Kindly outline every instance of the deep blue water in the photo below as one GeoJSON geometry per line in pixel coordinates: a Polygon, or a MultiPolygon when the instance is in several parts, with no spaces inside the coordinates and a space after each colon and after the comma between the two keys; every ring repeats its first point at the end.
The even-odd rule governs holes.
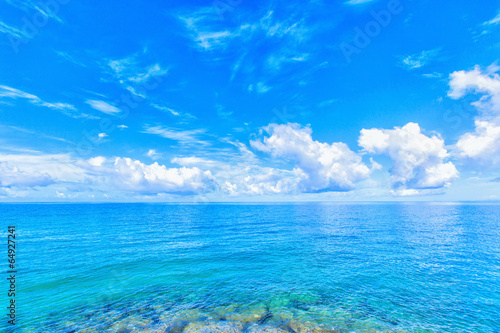
{"type": "MultiPolygon", "coordinates": [[[[278,332],[371,332],[500,332],[500,205],[478,204],[222,204],[192,205],[148,204],[1,204],[2,238],[6,239],[6,225],[16,224],[18,273],[17,283],[18,331],[25,332],[221,332],[257,331],[278,332]]],[[[3,282],[2,302],[1,309],[7,306],[7,282],[3,282]]],[[[3,271],[7,270],[7,253],[5,257],[3,271]]],[[[2,325],[6,325],[6,315],[2,315],[2,325]]]]}

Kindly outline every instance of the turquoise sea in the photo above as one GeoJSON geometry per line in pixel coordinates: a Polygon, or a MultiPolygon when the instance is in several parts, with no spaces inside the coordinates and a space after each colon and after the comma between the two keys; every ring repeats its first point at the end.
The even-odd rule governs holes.
{"type": "MultiPolygon", "coordinates": [[[[1,204],[2,236],[6,245],[7,225],[15,225],[17,236],[17,332],[291,332],[500,332],[500,204],[445,204],[411,203],[351,204],[291,203],[285,204],[1,204]]],[[[5,245],[3,269],[2,327],[7,328],[7,250],[5,245]]]]}

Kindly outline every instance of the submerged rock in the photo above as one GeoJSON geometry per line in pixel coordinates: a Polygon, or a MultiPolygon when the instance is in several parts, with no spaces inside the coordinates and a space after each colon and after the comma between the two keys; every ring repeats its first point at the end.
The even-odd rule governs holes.
{"type": "Polygon", "coordinates": [[[280,328],[272,326],[263,325],[253,325],[248,328],[248,332],[251,333],[289,333],[289,332],[280,328]]]}
{"type": "Polygon", "coordinates": [[[243,328],[242,322],[234,322],[226,321],[216,322],[212,321],[210,322],[197,322],[189,324],[185,329],[184,332],[189,333],[241,333],[243,328]]]}
{"type": "Polygon", "coordinates": [[[164,328],[164,331],[162,332],[169,333],[173,333],[182,332],[184,329],[189,323],[188,321],[184,320],[173,320],[167,324],[164,328]]]}

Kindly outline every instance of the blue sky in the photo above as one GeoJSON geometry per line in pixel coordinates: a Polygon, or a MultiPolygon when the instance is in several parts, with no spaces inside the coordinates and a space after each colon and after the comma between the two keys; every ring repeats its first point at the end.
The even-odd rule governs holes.
{"type": "Polygon", "coordinates": [[[68,0],[16,1],[1,1],[0,7],[0,201],[205,201],[398,200],[498,200],[500,196],[500,82],[498,62],[500,47],[500,1],[459,1],[447,2],[398,0],[302,1],[257,1],[235,0],[165,2],[80,2],[68,0]]]}

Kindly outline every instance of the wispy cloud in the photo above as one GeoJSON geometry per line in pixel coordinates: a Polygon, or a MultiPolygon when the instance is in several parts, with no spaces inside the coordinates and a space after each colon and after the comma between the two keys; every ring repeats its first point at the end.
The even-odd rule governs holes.
{"type": "Polygon", "coordinates": [[[9,4],[25,11],[37,11],[44,16],[55,20],[61,23],[63,21],[57,16],[56,12],[58,7],[50,7],[49,3],[37,2],[29,0],[30,1],[18,0],[13,1],[11,0],[6,0],[9,4]]]}
{"type": "Polygon", "coordinates": [[[377,1],[375,0],[350,0],[345,2],[347,3],[345,4],[354,5],[355,5],[367,3],[377,1]]]}
{"type": "MultiPolygon", "coordinates": [[[[48,135],[21,127],[17,126],[8,126],[0,125],[0,128],[7,129],[9,129],[20,132],[35,135],[39,138],[45,138],[57,141],[73,144],[72,142],[63,138],[58,137],[50,135],[48,135]]],[[[30,150],[31,153],[34,150],[30,150]]]]}
{"type": "Polygon", "coordinates": [[[189,156],[187,157],[175,157],[171,159],[171,163],[176,164],[182,166],[194,166],[204,168],[211,168],[221,163],[219,162],[202,158],[194,156],[189,156]]]}
{"type": "Polygon", "coordinates": [[[151,106],[161,111],[166,112],[172,115],[177,117],[181,117],[185,120],[197,119],[196,118],[196,116],[186,112],[182,112],[172,109],[172,108],[157,104],[158,103],[150,103],[151,106]]]}
{"type": "Polygon", "coordinates": [[[158,159],[161,155],[155,150],[153,149],[149,149],[147,153],[146,152],[146,156],[147,156],[154,160],[158,159]]]}
{"type": "Polygon", "coordinates": [[[87,100],[86,103],[88,104],[94,109],[110,115],[115,115],[121,112],[122,111],[115,106],[114,106],[106,102],[99,100],[87,100]]]}
{"type": "Polygon", "coordinates": [[[10,35],[17,38],[24,38],[26,37],[22,31],[18,29],[8,25],[1,21],[0,22],[0,32],[10,35]]]}
{"type": "Polygon", "coordinates": [[[204,129],[200,129],[186,130],[171,128],[160,126],[155,126],[145,125],[142,133],[154,134],[171,140],[177,141],[182,144],[192,144],[207,145],[207,142],[200,139],[200,135],[204,134],[207,131],[204,129]]]}
{"type": "Polygon", "coordinates": [[[75,118],[84,118],[89,115],[74,113],[78,110],[72,105],[67,103],[57,102],[47,102],[43,100],[37,96],[8,86],[0,85],[0,98],[23,99],[34,105],[45,107],[62,112],[66,115],[75,118]]]}
{"type": "Polygon", "coordinates": [[[500,23],[500,11],[494,18],[490,20],[483,23],[483,25],[496,25],[500,23]]]}
{"type": "Polygon", "coordinates": [[[273,10],[269,10],[264,15],[250,12],[243,12],[229,23],[220,21],[217,16],[213,14],[213,9],[207,7],[185,15],[178,15],[178,19],[183,23],[187,30],[186,37],[191,41],[191,45],[196,49],[204,53],[207,59],[219,60],[222,56],[227,56],[227,49],[238,50],[239,55],[233,58],[234,62],[230,65],[231,79],[232,81],[238,73],[260,73],[265,76],[276,75],[287,64],[301,63],[310,60],[311,46],[304,48],[304,42],[311,38],[311,30],[302,14],[288,12],[287,6],[279,8],[279,14],[273,10]],[[255,48],[260,50],[258,54],[253,51],[255,48]]]}
{"type": "Polygon", "coordinates": [[[121,59],[106,59],[106,64],[107,68],[111,69],[111,73],[118,81],[126,86],[132,84],[140,85],[145,83],[153,77],[166,75],[168,73],[168,69],[163,68],[160,64],[156,63],[151,65],[144,65],[138,54],[134,54],[121,59]]]}
{"type": "Polygon", "coordinates": [[[436,59],[440,52],[442,48],[437,48],[435,49],[422,51],[422,52],[407,56],[401,60],[401,66],[409,70],[420,68],[428,64],[432,61],[436,59]]]}

